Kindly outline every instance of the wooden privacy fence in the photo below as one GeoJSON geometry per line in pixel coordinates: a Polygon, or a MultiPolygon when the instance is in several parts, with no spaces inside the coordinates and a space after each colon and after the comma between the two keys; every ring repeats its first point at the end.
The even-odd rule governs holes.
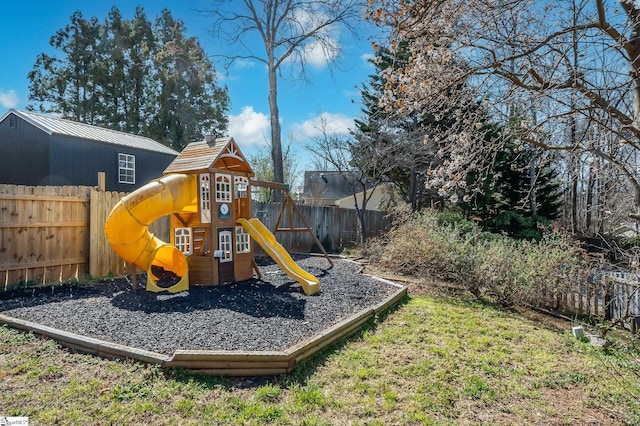
{"type": "Polygon", "coordinates": [[[61,281],[86,275],[89,252],[88,228],[89,224],[89,197],[91,188],[83,186],[52,186],[32,187],[13,185],[0,185],[0,288],[5,289],[10,285],[28,282],[39,283],[61,281]]]}
{"type": "MultiPolygon", "coordinates": [[[[0,291],[4,291],[16,285],[25,284],[43,284],[83,278],[88,275],[101,277],[112,273],[117,275],[125,273],[126,265],[111,249],[103,232],[105,220],[112,208],[125,193],[101,192],[87,186],[44,186],[0,185],[0,291]]],[[[165,217],[153,223],[150,230],[161,239],[169,239],[169,220],[165,217]]]]}
{"type": "MultiPolygon", "coordinates": [[[[359,220],[355,210],[324,206],[311,206],[298,204],[297,206],[312,229],[312,231],[328,252],[337,252],[343,249],[356,247],[360,238],[359,220]]],[[[312,237],[306,232],[276,232],[277,239],[288,251],[296,253],[305,253],[317,251],[312,237]]],[[[276,222],[283,206],[279,203],[254,202],[252,204],[252,214],[259,219],[273,232],[276,226],[276,222]]],[[[365,214],[369,237],[379,235],[391,226],[391,220],[383,212],[367,210],[365,214]]],[[[285,212],[278,228],[301,228],[305,225],[297,215],[293,214],[294,220],[293,227],[290,222],[291,212],[285,212]]]]}
{"type": "MultiPolygon", "coordinates": [[[[0,291],[5,291],[13,286],[27,283],[40,284],[80,279],[88,275],[100,277],[110,274],[120,275],[127,272],[127,265],[111,249],[103,232],[106,219],[112,208],[126,194],[114,192],[102,192],[86,186],[37,186],[0,185],[0,291]]],[[[337,251],[344,248],[354,247],[359,239],[357,214],[354,210],[301,205],[300,209],[317,237],[329,251],[337,251]]],[[[312,238],[308,233],[277,233],[278,239],[289,252],[311,252],[314,245],[312,238]]],[[[253,202],[252,215],[262,220],[269,229],[273,230],[281,209],[281,204],[253,202]]],[[[379,234],[390,224],[382,212],[367,212],[367,218],[372,234],[379,234]]],[[[165,216],[152,224],[150,231],[163,241],[170,241],[169,217],[165,216]]],[[[294,226],[301,227],[300,218],[295,218],[294,226]]],[[[288,215],[280,226],[289,226],[288,215]]]]}
{"type": "Polygon", "coordinates": [[[573,284],[567,286],[563,289],[552,294],[541,294],[540,299],[533,301],[535,305],[561,311],[567,314],[600,318],[618,323],[635,332],[637,326],[635,318],[640,318],[640,281],[638,276],[624,272],[598,271],[582,271],[580,279],[571,280],[573,284]]]}
{"type": "Polygon", "coordinates": [[[640,284],[638,281],[632,282],[623,278],[609,277],[607,280],[609,291],[607,300],[608,312],[607,319],[619,323],[632,331],[634,334],[638,332],[638,327],[640,324],[640,284]]]}

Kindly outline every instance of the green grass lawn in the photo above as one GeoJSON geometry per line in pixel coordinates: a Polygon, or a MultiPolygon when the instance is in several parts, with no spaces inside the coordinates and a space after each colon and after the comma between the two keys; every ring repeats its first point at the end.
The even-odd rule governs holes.
{"type": "Polygon", "coordinates": [[[640,355],[615,347],[604,350],[572,338],[569,325],[561,328],[545,325],[537,318],[473,301],[443,297],[415,296],[406,300],[384,318],[300,365],[292,375],[275,378],[216,378],[193,375],[183,371],[165,371],[156,366],[71,353],[50,341],[0,326],[0,416],[28,416],[31,424],[154,424],[316,424],[329,425],[352,424],[541,424],[640,424],[640,355]]]}

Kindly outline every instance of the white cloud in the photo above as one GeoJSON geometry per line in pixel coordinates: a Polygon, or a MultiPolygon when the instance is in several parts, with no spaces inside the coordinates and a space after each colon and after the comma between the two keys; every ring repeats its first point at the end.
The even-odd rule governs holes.
{"type": "Polygon", "coordinates": [[[315,41],[305,45],[303,54],[306,62],[315,68],[320,69],[326,66],[330,62],[334,60],[339,54],[341,49],[339,43],[333,38],[327,37],[322,42],[318,41],[315,41]]]}
{"type": "Polygon", "coordinates": [[[360,56],[360,58],[361,60],[366,63],[369,63],[369,61],[375,58],[375,55],[371,53],[365,53],[360,56]]]}
{"type": "Polygon", "coordinates": [[[366,67],[371,68],[375,68],[371,61],[372,60],[375,58],[375,55],[370,53],[365,53],[361,55],[360,58],[366,67]]]}
{"type": "Polygon", "coordinates": [[[14,90],[4,91],[0,90],[0,105],[4,108],[15,108],[19,102],[19,98],[14,90]]]}
{"type": "Polygon", "coordinates": [[[227,74],[223,72],[217,71],[219,70],[214,70],[215,78],[218,83],[221,83],[226,81],[231,80],[227,74]]]}
{"type": "MultiPolygon", "coordinates": [[[[306,7],[302,7],[294,11],[290,18],[290,24],[296,36],[314,34],[315,36],[302,46],[301,56],[306,63],[317,69],[322,69],[339,55],[341,51],[339,40],[340,31],[337,25],[326,25],[330,18],[324,13],[312,5],[306,7]]],[[[290,56],[286,62],[290,62],[295,59],[290,56]]]]}
{"type": "Polygon", "coordinates": [[[234,60],[233,64],[235,68],[240,69],[252,68],[256,66],[256,62],[251,60],[245,59],[238,59],[234,60]]]}
{"type": "Polygon", "coordinates": [[[245,147],[266,145],[268,139],[267,135],[270,126],[268,116],[259,112],[255,112],[252,106],[245,106],[239,115],[233,115],[229,116],[229,122],[228,131],[229,135],[235,139],[240,145],[245,147]]]}
{"type": "Polygon", "coordinates": [[[321,136],[323,133],[323,128],[325,133],[335,135],[348,134],[350,129],[354,126],[354,120],[342,114],[335,114],[324,112],[319,115],[307,120],[302,123],[296,123],[291,126],[291,131],[294,136],[298,138],[311,138],[321,136]]]}

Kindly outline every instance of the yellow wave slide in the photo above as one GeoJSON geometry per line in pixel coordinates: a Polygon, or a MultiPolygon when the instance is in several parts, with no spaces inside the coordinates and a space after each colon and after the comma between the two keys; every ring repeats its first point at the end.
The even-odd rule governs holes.
{"type": "Polygon", "coordinates": [[[320,284],[318,278],[299,267],[284,248],[278,243],[275,237],[262,222],[256,218],[248,219],[237,219],[237,223],[244,227],[251,236],[279,266],[288,276],[300,283],[306,295],[311,295],[320,291],[320,284]]]}

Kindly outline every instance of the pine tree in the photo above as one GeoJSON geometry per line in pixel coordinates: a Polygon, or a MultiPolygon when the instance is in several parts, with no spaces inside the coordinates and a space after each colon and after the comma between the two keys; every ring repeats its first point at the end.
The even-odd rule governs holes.
{"type": "Polygon", "coordinates": [[[30,99],[39,102],[39,111],[44,112],[53,112],[60,113],[65,117],[95,125],[96,118],[95,107],[98,103],[96,83],[93,78],[98,60],[98,53],[96,48],[99,38],[99,22],[94,18],[87,20],[83,17],[81,12],[75,12],[70,19],[70,23],[55,33],[50,40],[50,45],[60,50],[64,55],[60,58],[42,53],[38,55],[33,69],[28,76],[30,83],[30,99]]]}
{"type": "MultiPolygon", "coordinates": [[[[422,206],[434,204],[430,201],[441,199],[435,193],[425,188],[425,181],[428,169],[438,161],[433,152],[437,149],[433,144],[425,143],[426,128],[443,124],[431,115],[422,116],[415,114],[408,116],[400,116],[380,106],[380,99],[384,92],[384,81],[381,74],[390,67],[397,68],[405,66],[409,59],[407,55],[407,45],[404,41],[394,53],[382,46],[376,46],[375,58],[371,60],[377,71],[369,77],[369,82],[360,89],[363,105],[363,117],[356,121],[356,131],[352,133],[359,141],[362,149],[369,145],[381,155],[386,157],[385,161],[391,166],[386,168],[384,180],[393,185],[402,200],[411,205],[414,210],[419,210],[422,206]]],[[[375,176],[376,181],[380,177],[375,176]]]]}
{"type": "MultiPolygon", "coordinates": [[[[545,225],[561,216],[560,210],[562,201],[561,184],[556,171],[551,168],[550,161],[538,162],[542,154],[526,144],[521,145],[509,140],[498,154],[489,174],[484,181],[483,187],[472,197],[465,197],[468,201],[461,201],[458,205],[470,216],[476,218],[484,229],[522,239],[539,239],[542,235],[541,225],[545,225]],[[532,206],[531,200],[535,200],[535,206],[532,206]],[[534,177],[532,186],[532,172],[534,177]]],[[[493,134],[500,131],[495,125],[493,134]]]]}
{"type": "Polygon", "coordinates": [[[226,111],[228,107],[228,96],[226,88],[217,88],[214,69],[196,38],[185,38],[185,28],[182,20],[175,20],[168,9],[164,9],[157,20],[155,29],[158,44],[162,46],[155,57],[156,70],[158,70],[156,91],[158,99],[158,112],[149,129],[150,133],[158,138],[165,134],[170,146],[179,151],[189,142],[202,138],[204,134],[209,133],[221,137],[227,125],[226,111]]]}
{"type": "Polygon", "coordinates": [[[203,138],[205,134],[222,135],[226,131],[229,100],[226,88],[217,85],[214,69],[196,38],[186,36],[186,27],[182,21],[174,19],[168,9],[163,10],[154,27],[148,20],[142,7],[137,8],[133,20],[124,20],[117,7],[113,7],[102,25],[96,18],[85,20],[79,11],[72,15],[70,24],[57,32],[51,40],[51,45],[60,51],[60,56],[39,55],[33,69],[29,74],[31,109],[37,108],[44,112],[53,112],[78,121],[147,136],[180,150],[188,143],[203,138]]]}

